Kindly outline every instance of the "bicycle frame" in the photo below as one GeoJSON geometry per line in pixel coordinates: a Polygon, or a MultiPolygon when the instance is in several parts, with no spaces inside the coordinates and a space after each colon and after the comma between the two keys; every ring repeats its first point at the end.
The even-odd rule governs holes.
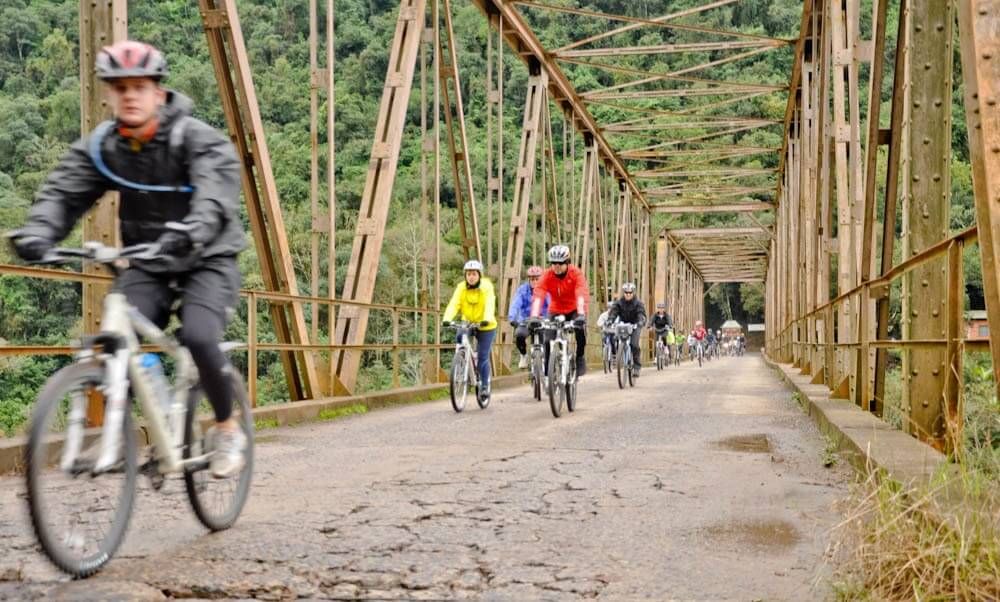
{"type": "Polygon", "coordinates": [[[456,352],[463,348],[467,349],[465,367],[466,377],[472,386],[478,386],[478,368],[476,360],[477,350],[471,343],[472,338],[471,336],[472,328],[470,323],[459,322],[454,324],[459,340],[456,344],[455,350],[456,352]]]}
{"type": "MultiPolygon", "coordinates": [[[[125,412],[129,411],[128,392],[130,385],[141,406],[156,453],[158,471],[162,474],[178,472],[192,465],[204,463],[209,458],[207,454],[184,460],[182,453],[188,393],[198,381],[198,372],[189,351],[143,316],[139,311],[128,303],[124,294],[112,292],[105,297],[102,321],[101,337],[115,339],[120,342],[113,354],[97,354],[93,349],[84,349],[76,354],[77,361],[99,358],[106,366],[104,381],[101,386],[106,402],[104,421],[100,436],[100,453],[92,471],[96,474],[109,470],[119,460],[121,435],[125,412]],[[171,397],[169,415],[165,415],[153,385],[141,366],[139,335],[159,346],[176,361],[177,375],[171,397]]],[[[74,465],[82,447],[87,399],[82,395],[76,395],[73,400],[60,466],[65,471],[74,465]]]]}

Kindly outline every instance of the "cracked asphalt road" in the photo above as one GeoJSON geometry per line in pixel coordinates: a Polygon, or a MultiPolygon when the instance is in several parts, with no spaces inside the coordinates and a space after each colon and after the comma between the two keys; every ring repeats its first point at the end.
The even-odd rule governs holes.
{"type": "Polygon", "coordinates": [[[0,477],[0,599],[105,599],[226,598],[571,600],[592,598],[607,599],[805,600],[827,597],[823,582],[829,528],[839,521],[833,504],[845,495],[850,476],[846,467],[823,468],[824,440],[757,355],[711,362],[701,368],[689,363],[660,372],[646,368],[633,390],[621,392],[612,377],[593,372],[582,379],[577,412],[553,419],[546,403],[533,402],[528,387],[499,391],[486,412],[473,407],[456,416],[447,400],[397,408],[336,421],[259,432],[254,489],[240,522],[230,531],[208,535],[189,510],[181,481],[169,481],[161,493],[152,492],[144,480],[125,545],[100,575],[85,581],[68,581],[50,567],[35,548],[25,514],[21,479],[0,477]]]}

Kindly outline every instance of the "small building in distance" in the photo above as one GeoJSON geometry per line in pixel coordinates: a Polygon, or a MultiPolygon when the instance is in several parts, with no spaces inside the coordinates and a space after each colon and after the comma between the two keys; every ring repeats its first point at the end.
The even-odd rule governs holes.
{"type": "Polygon", "coordinates": [[[970,310],[965,313],[966,321],[966,339],[971,340],[979,340],[988,339],[990,335],[986,310],[970,310]]]}

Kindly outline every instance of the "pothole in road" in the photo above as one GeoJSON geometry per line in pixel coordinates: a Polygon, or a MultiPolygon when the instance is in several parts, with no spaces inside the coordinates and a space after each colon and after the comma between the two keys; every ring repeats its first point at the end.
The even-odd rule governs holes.
{"type": "Polygon", "coordinates": [[[752,453],[769,453],[771,450],[770,442],[766,434],[761,434],[740,435],[733,436],[717,441],[716,445],[725,449],[741,452],[752,453]]]}
{"type": "Polygon", "coordinates": [[[706,528],[706,531],[712,538],[731,541],[746,545],[772,547],[786,547],[793,546],[801,540],[801,536],[794,526],[783,520],[763,520],[761,521],[736,521],[718,524],[706,528]]]}

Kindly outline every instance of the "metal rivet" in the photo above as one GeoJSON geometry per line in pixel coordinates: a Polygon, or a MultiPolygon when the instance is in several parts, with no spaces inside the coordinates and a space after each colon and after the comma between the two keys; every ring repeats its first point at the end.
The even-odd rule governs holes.
{"type": "Polygon", "coordinates": [[[982,58],[985,60],[989,60],[993,57],[992,56],[991,54],[987,52],[982,55],[982,58]]]}
{"type": "Polygon", "coordinates": [[[913,376],[917,376],[919,373],[920,372],[916,369],[912,369],[911,371],[911,375],[913,376]]]}
{"type": "Polygon", "coordinates": [[[936,24],[935,28],[937,31],[941,31],[944,29],[944,25],[941,23],[937,23],[939,24],[936,24]]]}
{"type": "Polygon", "coordinates": [[[932,316],[936,317],[939,316],[940,311],[936,309],[932,311],[932,316]]]}
{"type": "Polygon", "coordinates": [[[995,106],[997,103],[995,98],[991,98],[987,100],[986,103],[989,106],[995,106]]]}
{"type": "Polygon", "coordinates": [[[925,70],[929,70],[932,69],[933,65],[929,62],[924,64],[924,68],[925,70]]]}
{"type": "Polygon", "coordinates": [[[918,175],[914,175],[912,178],[914,182],[919,182],[920,180],[920,176],[918,175]]]}
{"type": "Polygon", "coordinates": [[[919,101],[914,101],[914,103],[913,103],[915,108],[919,108],[921,106],[921,102],[919,101]]]}
{"type": "Polygon", "coordinates": [[[936,99],[934,102],[934,104],[936,107],[940,107],[942,105],[942,101],[940,99],[936,99]]]}
{"type": "Polygon", "coordinates": [[[941,176],[938,174],[934,174],[932,179],[936,182],[940,181],[941,180],[941,176]]]}
{"type": "Polygon", "coordinates": [[[922,286],[926,287],[929,286],[929,280],[925,279],[924,278],[921,282],[922,286]]]}
{"type": "Polygon", "coordinates": [[[927,408],[929,407],[929,401],[925,400],[924,400],[922,404],[922,407],[927,408]]]}
{"type": "Polygon", "coordinates": [[[915,31],[920,32],[924,31],[923,30],[923,26],[920,24],[916,24],[915,27],[915,31]]]}
{"type": "Polygon", "coordinates": [[[919,314],[917,310],[915,309],[911,311],[911,315],[914,317],[917,317],[919,314]]]}
{"type": "Polygon", "coordinates": [[[931,139],[929,137],[925,137],[922,141],[924,145],[928,145],[931,143],[931,139]]]}
{"type": "Polygon", "coordinates": [[[935,376],[939,375],[940,371],[939,369],[933,369],[932,372],[933,375],[935,376]]]}

